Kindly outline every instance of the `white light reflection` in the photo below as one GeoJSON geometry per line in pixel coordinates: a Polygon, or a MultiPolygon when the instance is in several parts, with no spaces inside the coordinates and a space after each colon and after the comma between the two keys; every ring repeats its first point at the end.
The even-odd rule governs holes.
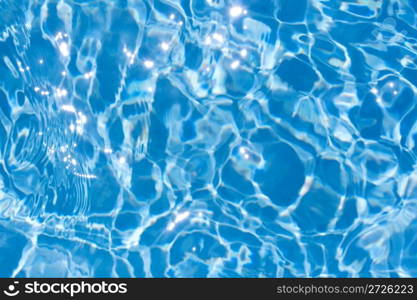
{"type": "Polygon", "coordinates": [[[83,124],[87,123],[87,118],[83,113],[79,112],[78,115],[79,115],[79,119],[77,121],[78,124],[83,124]]]}
{"type": "MultiPolygon", "coordinates": [[[[222,34],[218,33],[214,33],[205,37],[204,44],[206,45],[210,45],[216,47],[222,47],[225,41],[225,37],[222,34]]],[[[227,49],[227,48],[222,49],[222,51],[228,50],[227,49]]]]}
{"type": "Polygon", "coordinates": [[[165,42],[163,42],[160,44],[160,48],[165,51],[168,51],[169,49],[169,44],[165,42]]]}
{"type": "Polygon", "coordinates": [[[76,126],[76,132],[80,135],[84,134],[83,133],[83,127],[81,125],[77,125],[79,126],[76,126]]]}
{"type": "Polygon", "coordinates": [[[60,88],[56,89],[56,93],[57,97],[63,97],[67,96],[68,93],[66,89],[58,89],[60,88]]]}
{"type": "Polygon", "coordinates": [[[94,75],[92,71],[91,72],[85,73],[84,76],[85,79],[89,79],[94,75]]]}
{"type": "Polygon", "coordinates": [[[172,231],[178,223],[182,222],[190,216],[190,212],[189,211],[185,211],[185,212],[177,214],[175,218],[175,220],[168,224],[167,229],[168,231],[172,231]]]}
{"type": "Polygon", "coordinates": [[[240,63],[240,61],[238,60],[236,60],[232,62],[230,66],[232,69],[237,69],[239,67],[240,63]]]}
{"type": "Polygon", "coordinates": [[[76,176],[88,179],[93,179],[97,178],[97,176],[93,174],[83,174],[76,172],[74,172],[74,176],[75,174],[76,176]]]}
{"type": "Polygon", "coordinates": [[[128,58],[130,59],[129,62],[131,64],[133,64],[134,63],[135,55],[134,53],[130,51],[125,47],[124,46],[123,51],[128,58]]]}
{"type": "Polygon", "coordinates": [[[150,69],[154,66],[154,62],[150,60],[145,60],[144,62],[144,66],[149,69],[150,69]]]}
{"type": "Polygon", "coordinates": [[[71,105],[65,105],[61,106],[61,108],[62,110],[74,113],[76,113],[75,107],[71,105]]]}
{"type": "Polygon", "coordinates": [[[189,211],[187,211],[182,213],[181,213],[176,216],[175,223],[177,223],[182,221],[189,217],[190,214],[189,211]]]}
{"type": "Polygon", "coordinates": [[[213,39],[220,43],[223,43],[224,42],[224,38],[221,34],[217,33],[214,33],[212,36],[213,39]]]}
{"type": "Polygon", "coordinates": [[[59,40],[63,38],[63,36],[62,32],[58,32],[56,36],[55,35],[55,40],[59,40]]]}
{"type": "Polygon", "coordinates": [[[251,158],[250,157],[248,150],[246,148],[242,146],[242,147],[239,148],[239,152],[243,157],[243,158],[247,159],[251,158]]]}
{"type": "Polygon", "coordinates": [[[76,120],[76,124],[71,123],[69,126],[69,130],[72,132],[76,131],[78,134],[82,135],[84,131],[84,126],[87,122],[88,120],[86,116],[81,112],[77,112],[74,106],[70,105],[62,105],[61,108],[64,111],[70,112],[75,114],[79,117],[76,120]]]}
{"type": "Polygon", "coordinates": [[[69,46],[66,42],[61,42],[59,45],[59,50],[64,57],[70,56],[69,55],[70,53],[69,46]]]}
{"type": "Polygon", "coordinates": [[[231,17],[238,17],[243,14],[244,11],[242,7],[238,6],[235,6],[230,8],[229,13],[231,17]]]}

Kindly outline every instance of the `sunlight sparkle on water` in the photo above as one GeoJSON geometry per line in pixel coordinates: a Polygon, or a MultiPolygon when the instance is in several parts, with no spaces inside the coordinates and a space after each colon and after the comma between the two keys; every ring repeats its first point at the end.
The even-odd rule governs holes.
{"type": "Polygon", "coordinates": [[[150,60],[145,60],[144,62],[144,66],[148,69],[150,69],[154,66],[154,62],[150,60]]]}

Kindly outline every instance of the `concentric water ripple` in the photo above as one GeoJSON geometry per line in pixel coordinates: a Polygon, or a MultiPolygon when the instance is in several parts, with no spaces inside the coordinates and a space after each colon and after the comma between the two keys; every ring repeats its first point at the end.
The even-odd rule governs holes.
{"type": "Polygon", "coordinates": [[[60,0],[0,1],[0,248],[1,276],[154,277],[358,277],[417,277],[417,141],[417,3],[413,0],[242,0],[60,0]]]}

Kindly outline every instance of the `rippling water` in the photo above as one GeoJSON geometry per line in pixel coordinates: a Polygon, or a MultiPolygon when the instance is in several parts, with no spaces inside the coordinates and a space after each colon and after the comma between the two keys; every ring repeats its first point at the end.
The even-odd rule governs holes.
{"type": "Polygon", "coordinates": [[[0,0],[0,276],[204,277],[379,276],[417,276],[417,173],[416,169],[417,109],[417,2],[413,0],[240,0],[94,0],[27,0],[0,0]]]}

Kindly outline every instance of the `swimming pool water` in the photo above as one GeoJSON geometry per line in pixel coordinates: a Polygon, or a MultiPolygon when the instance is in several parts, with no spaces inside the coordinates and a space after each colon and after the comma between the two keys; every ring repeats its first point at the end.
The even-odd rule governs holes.
{"type": "Polygon", "coordinates": [[[0,277],[417,277],[417,96],[417,1],[411,0],[85,0],[0,0],[0,277]]]}

